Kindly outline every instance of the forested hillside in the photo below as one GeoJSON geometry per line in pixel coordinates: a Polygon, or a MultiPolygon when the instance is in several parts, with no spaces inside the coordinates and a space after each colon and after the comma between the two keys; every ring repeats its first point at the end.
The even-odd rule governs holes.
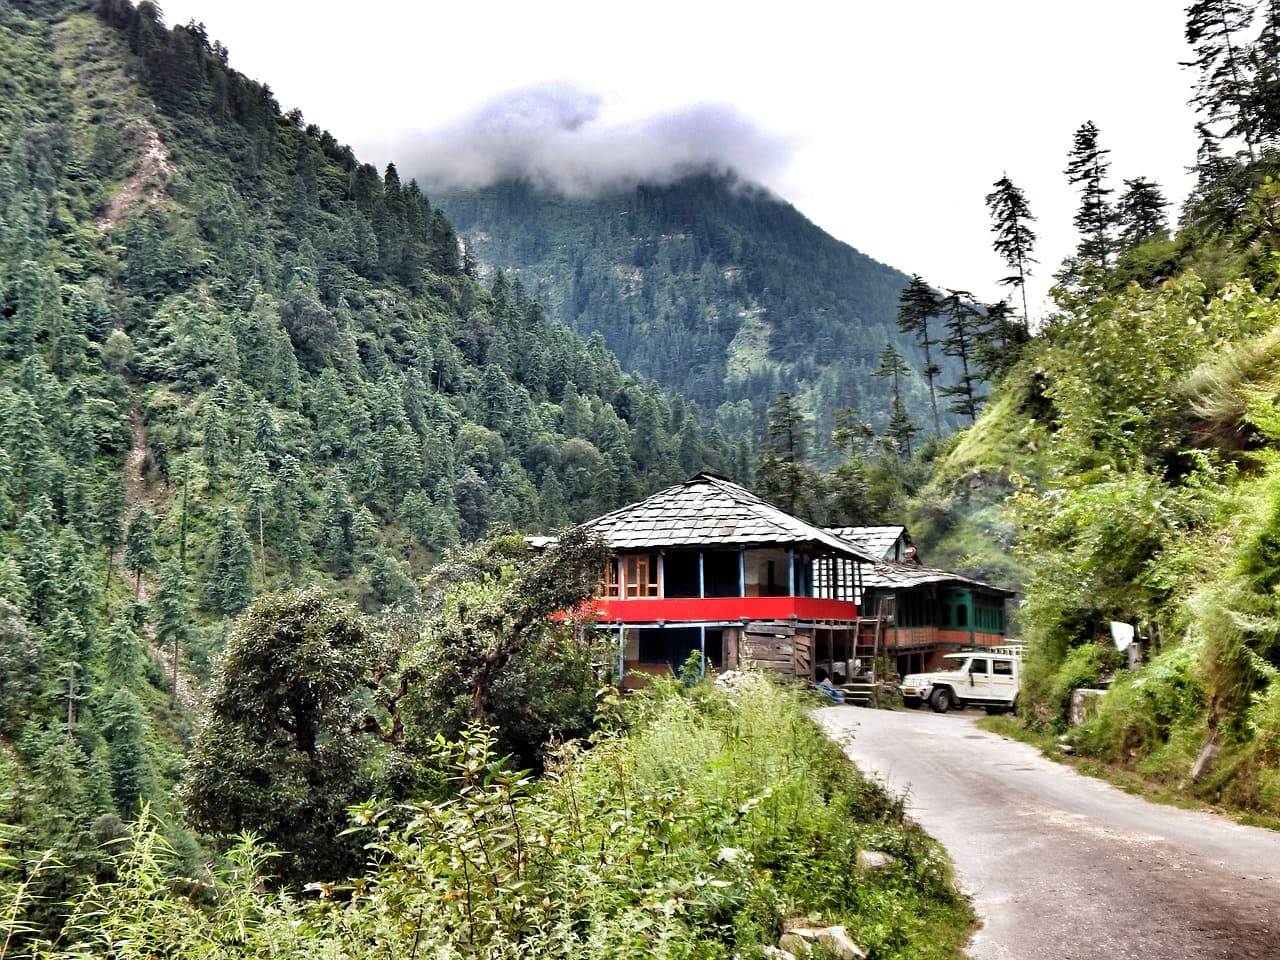
{"type": "Polygon", "coordinates": [[[1033,727],[1063,732],[1072,688],[1110,685],[1097,717],[1069,734],[1077,751],[1130,769],[1170,788],[1274,816],[1280,815],[1280,418],[1280,303],[1276,301],[1280,232],[1275,217],[1280,150],[1276,76],[1280,66],[1280,10],[1275,5],[1201,2],[1188,7],[1189,79],[1201,117],[1197,183],[1171,232],[1159,186],[1140,180],[1111,184],[1105,130],[1082,123],[1067,161],[1067,175],[1080,191],[1078,251],[1059,271],[1055,313],[998,386],[984,415],[935,462],[932,480],[918,491],[912,529],[944,559],[1026,583],[1017,617],[1031,649],[1023,712],[1033,727]],[[1145,666],[1130,672],[1112,639],[1110,621],[1131,623],[1145,642],[1145,666]]]}
{"type": "MultiPolygon", "coordinates": [[[[688,405],[621,367],[598,341],[587,344],[501,275],[484,287],[464,271],[452,224],[413,182],[363,164],[330,134],[279,108],[268,88],[227,68],[227,52],[196,24],[167,28],[153,3],[50,1],[0,4],[0,436],[0,821],[13,829],[21,877],[45,848],[83,877],[107,868],[105,847],[145,801],[155,806],[184,850],[194,841],[176,824],[173,789],[193,727],[194,685],[203,684],[233,622],[259,593],[315,584],[370,611],[417,596],[417,580],[443,550],[504,525],[535,533],[594,515],[704,467],[731,469],[722,439],[705,433],[688,405]]],[[[46,905],[59,903],[57,886],[38,890],[46,905]]]]}
{"type": "MultiPolygon", "coordinates": [[[[598,331],[625,367],[662,381],[731,429],[742,422],[763,427],[765,407],[780,389],[792,393],[813,416],[822,439],[833,429],[832,410],[853,407],[880,433],[891,419],[888,391],[872,376],[888,343],[921,367],[918,345],[895,324],[898,299],[909,278],[830,237],[788,204],[729,173],[706,172],[665,185],[643,185],[584,199],[569,199],[521,182],[506,182],[474,191],[441,190],[438,199],[466,240],[468,255],[484,268],[507,268],[547,302],[557,317],[586,337],[598,331]]],[[[919,423],[927,420],[928,400],[921,380],[911,377],[904,393],[908,411],[919,423]]]]}

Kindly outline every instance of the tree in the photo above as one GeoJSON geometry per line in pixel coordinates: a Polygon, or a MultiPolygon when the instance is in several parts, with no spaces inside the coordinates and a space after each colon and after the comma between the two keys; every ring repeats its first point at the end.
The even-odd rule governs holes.
{"type": "Polygon", "coordinates": [[[410,750],[437,734],[456,736],[471,722],[496,726],[498,742],[524,766],[538,763],[550,738],[583,737],[591,728],[597,679],[591,667],[591,651],[576,640],[576,625],[559,615],[575,610],[592,595],[609,555],[605,543],[581,527],[565,531],[548,550],[532,557],[519,536],[498,537],[453,551],[433,572],[431,587],[441,597],[402,670],[409,690],[405,700],[405,748],[410,750]]]}
{"type": "Polygon", "coordinates": [[[155,550],[154,531],[154,520],[149,511],[144,508],[139,508],[134,511],[129,520],[126,533],[124,563],[126,568],[135,574],[135,601],[140,597],[140,584],[142,573],[154,567],[157,561],[155,550]]]}
{"type": "Polygon", "coordinates": [[[158,647],[167,651],[171,659],[171,702],[176,699],[179,683],[180,655],[189,638],[188,607],[188,584],[179,561],[172,561],[162,566],[152,606],[155,640],[158,647]]]}
{"type": "Polygon", "coordinates": [[[127,506],[127,495],[122,477],[117,473],[113,473],[106,480],[100,490],[95,505],[95,526],[98,538],[107,551],[106,584],[109,589],[115,551],[124,542],[125,536],[121,522],[121,518],[127,506]]]}
{"type": "Polygon", "coordinates": [[[890,411],[885,436],[890,446],[898,456],[910,458],[912,449],[912,439],[920,430],[911,419],[902,396],[901,378],[911,371],[905,360],[892,343],[886,343],[879,357],[880,363],[873,376],[891,380],[890,411]]]}
{"type": "Polygon", "coordinates": [[[1262,24],[1257,38],[1248,50],[1248,63],[1253,75],[1249,108],[1256,126],[1256,135],[1260,146],[1271,145],[1280,137],[1280,0],[1265,0],[1259,11],[1262,24]]]}
{"type": "Polygon", "coordinates": [[[913,275],[908,285],[900,294],[897,312],[897,325],[900,330],[914,337],[924,354],[925,365],[923,371],[929,390],[932,418],[936,437],[941,437],[941,431],[936,396],[935,382],[942,369],[932,361],[931,349],[938,342],[932,337],[928,322],[939,315],[941,300],[934,291],[919,275],[913,275]]]}
{"type": "Polygon", "coordinates": [[[1078,185],[1081,193],[1081,204],[1073,219],[1073,224],[1082,236],[1076,251],[1083,267],[1105,270],[1112,249],[1111,232],[1115,217],[1107,198],[1113,191],[1104,184],[1110,162],[1106,158],[1110,151],[1099,146],[1099,128],[1090,120],[1076,131],[1065,174],[1072,185],[1078,185]]]}
{"type": "Polygon", "coordinates": [[[251,597],[252,548],[241,524],[230,510],[223,508],[217,519],[215,540],[207,585],[207,594],[212,608],[222,614],[232,617],[245,609],[251,597]]]}
{"type": "Polygon", "coordinates": [[[1168,203],[1164,198],[1159,186],[1143,177],[1124,180],[1125,190],[1117,203],[1117,221],[1119,228],[1119,240],[1121,248],[1127,251],[1149,240],[1167,236],[1168,226],[1164,210],[1168,203]]]}
{"type": "Polygon", "coordinates": [[[805,422],[804,415],[790,393],[781,390],[769,408],[767,436],[764,449],[756,469],[757,483],[761,496],[792,514],[805,515],[810,510],[809,493],[814,478],[805,465],[811,433],[805,422]]]}
{"type": "Polygon", "coordinates": [[[990,382],[1000,381],[1020,357],[1024,347],[1030,341],[1030,335],[1024,322],[1014,314],[1007,300],[985,306],[985,324],[978,332],[978,338],[974,353],[974,362],[980,379],[990,382]]]}
{"type": "Polygon", "coordinates": [[[361,617],[351,608],[317,589],[260,597],[235,627],[210,694],[206,723],[197,736],[187,765],[181,793],[193,822],[203,830],[227,835],[253,829],[284,851],[282,876],[289,881],[345,877],[362,861],[359,842],[340,835],[347,822],[346,807],[366,797],[371,781],[370,739],[356,731],[365,712],[361,692],[368,686],[378,650],[361,617]]]}
{"type": "Polygon", "coordinates": [[[1237,0],[1197,0],[1186,8],[1185,38],[1195,53],[1195,60],[1183,65],[1196,68],[1199,75],[1196,91],[1191,102],[1205,119],[1196,126],[1202,137],[1217,139],[1239,136],[1243,138],[1251,161],[1255,158],[1253,123],[1249,106],[1250,86],[1244,49],[1237,36],[1249,26],[1253,15],[1252,10],[1237,0]]]}
{"type": "Polygon", "coordinates": [[[121,687],[112,695],[103,712],[103,733],[107,742],[108,760],[112,783],[112,794],[118,811],[124,815],[136,814],[141,803],[151,798],[154,778],[146,748],[146,728],[144,708],[128,687],[121,687]]]}
{"type": "Polygon", "coordinates": [[[44,644],[40,637],[32,632],[16,605],[5,599],[0,599],[0,730],[12,735],[25,717],[28,701],[38,692],[40,685],[40,673],[44,652],[44,644]]]}
{"type": "Polygon", "coordinates": [[[977,385],[982,379],[975,362],[977,348],[980,341],[985,321],[982,311],[974,303],[972,297],[967,291],[949,290],[943,304],[945,319],[946,336],[942,342],[942,353],[957,359],[962,367],[957,384],[943,387],[941,392],[955,398],[949,410],[969,417],[971,425],[976,422],[977,412],[985,397],[978,392],[977,385]]]}
{"type": "Polygon", "coordinates": [[[999,280],[1002,285],[1016,286],[1021,291],[1024,323],[1029,324],[1025,281],[1030,272],[1028,264],[1037,263],[1031,255],[1037,237],[1028,224],[1036,219],[1031,212],[1022,190],[1015,186],[1006,174],[992,185],[996,188],[984,198],[993,218],[992,230],[996,236],[992,246],[1014,273],[999,280]]]}

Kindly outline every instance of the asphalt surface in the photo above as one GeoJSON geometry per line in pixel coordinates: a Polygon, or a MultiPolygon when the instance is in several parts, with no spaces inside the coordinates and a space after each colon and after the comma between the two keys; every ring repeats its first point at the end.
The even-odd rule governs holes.
{"type": "Polygon", "coordinates": [[[1280,960],[1280,832],[1243,826],[1213,814],[1150,803],[1045,758],[1033,747],[982,731],[973,724],[980,712],[884,711],[846,706],[820,709],[814,714],[861,770],[906,796],[909,815],[945,846],[953,860],[960,886],[971,898],[983,924],[968,948],[974,960],[1075,960],[1081,958],[1280,960]]]}

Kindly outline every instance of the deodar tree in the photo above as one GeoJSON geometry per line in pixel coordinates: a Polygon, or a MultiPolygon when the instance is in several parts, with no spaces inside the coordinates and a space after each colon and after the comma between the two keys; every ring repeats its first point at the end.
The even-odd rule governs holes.
{"type": "Polygon", "coordinates": [[[1037,262],[1032,255],[1036,237],[1029,224],[1036,219],[1032,213],[1023,192],[1005,174],[994,185],[994,190],[984,198],[992,217],[992,230],[995,234],[994,250],[1014,272],[998,281],[1003,285],[1017,287],[1021,293],[1024,324],[1029,324],[1025,279],[1030,275],[1029,265],[1037,262]]]}
{"type": "Polygon", "coordinates": [[[1113,192],[1106,184],[1106,175],[1110,164],[1106,158],[1110,151],[1100,146],[1098,127],[1090,120],[1076,130],[1065,173],[1070,183],[1079,187],[1082,200],[1072,222],[1081,235],[1077,251],[1080,270],[1106,270],[1112,249],[1111,233],[1114,222],[1114,214],[1108,197],[1113,192]]]}

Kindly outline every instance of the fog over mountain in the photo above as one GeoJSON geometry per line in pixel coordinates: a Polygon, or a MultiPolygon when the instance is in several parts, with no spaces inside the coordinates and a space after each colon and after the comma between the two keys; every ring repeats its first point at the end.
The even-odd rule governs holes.
{"type": "Polygon", "coordinates": [[[722,104],[696,104],[662,114],[636,118],[612,115],[603,96],[568,84],[537,85],[501,96],[475,112],[445,127],[406,134],[396,149],[399,167],[431,189],[478,189],[503,180],[524,179],[540,189],[578,198],[641,184],[663,186],[693,172],[708,170],[732,171],[748,181],[764,183],[787,167],[793,144],[760,129],[733,108],[722,104]]]}

